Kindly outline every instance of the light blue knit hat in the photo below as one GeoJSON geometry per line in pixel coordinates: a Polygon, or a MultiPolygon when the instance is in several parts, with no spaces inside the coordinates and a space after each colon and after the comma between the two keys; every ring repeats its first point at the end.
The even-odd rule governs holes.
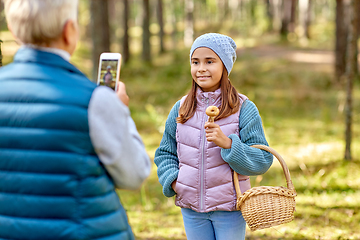
{"type": "Polygon", "coordinates": [[[233,39],[225,35],[220,34],[216,33],[208,33],[202,35],[195,39],[190,51],[190,63],[193,52],[198,48],[201,47],[205,47],[209,48],[215,52],[219,57],[222,61],[229,75],[232,69],[234,63],[237,57],[236,54],[236,47],[237,47],[233,39]]]}

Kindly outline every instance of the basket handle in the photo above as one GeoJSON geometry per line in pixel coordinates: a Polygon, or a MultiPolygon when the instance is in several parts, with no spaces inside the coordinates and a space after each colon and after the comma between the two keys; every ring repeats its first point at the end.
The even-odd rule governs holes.
{"type": "MultiPolygon", "coordinates": [[[[278,153],[273,149],[267,146],[263,145],[252,145],[251,147],[257,148],[260,149],[267,151],[271,153],[277,158],[280,163],[286,178],[287,186],[288,189],[295,190],[293,183],[292,183],[289,170],[285,162],[279,153],[278,153]]],[[[236,192],[237,198],[238,199],[240,198],[242,194],[240,189],[238,177],[238,175],[234,170],[234,184],[236,192]]]]}

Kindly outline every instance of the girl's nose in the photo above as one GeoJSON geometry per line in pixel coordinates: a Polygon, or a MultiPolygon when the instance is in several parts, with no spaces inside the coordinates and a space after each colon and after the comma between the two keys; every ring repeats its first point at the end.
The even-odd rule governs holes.
{"type": "Polygon", "coordinates": [[[205,64],[200,64],[198,71],[201,72],[207,71],[206,70],[206,68],[205,64]]]}

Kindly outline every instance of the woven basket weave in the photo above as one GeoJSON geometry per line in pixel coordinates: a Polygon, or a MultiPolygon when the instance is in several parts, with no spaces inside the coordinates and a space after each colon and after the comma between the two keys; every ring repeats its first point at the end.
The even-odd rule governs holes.
{"type": "Polygon", "coordinates": [[[237,173],[234,171],[234,183],[237,196],[237,203],[236,208],[241,211],[244,218],[249,227],[253,231],[263,229],[282,224],[290,222],[294,219],[295,201],[296,192],[291,180],[289,170],[282,157],[273,149],[269,147],[261,145],[253,145],[253,147],[265,150],[273,154],[277,158],[281,165],[287,181],[287,188],[283,187],[274,187],[268,186],[254,187],[241,194],[237,173]]]}

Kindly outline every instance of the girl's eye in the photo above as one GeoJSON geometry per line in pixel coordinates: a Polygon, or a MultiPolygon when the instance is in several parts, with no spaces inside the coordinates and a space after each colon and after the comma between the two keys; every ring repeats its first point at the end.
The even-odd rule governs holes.
{"type": "Polygon", "coordinates": [[[193,61],[192,64],[197,65],[199,63],[197,61],[193,61]]]}
{"type": "Polygon", "coordinates": [[[209,64],[214,63],[211,61],[206,62],[209,64]]]}

